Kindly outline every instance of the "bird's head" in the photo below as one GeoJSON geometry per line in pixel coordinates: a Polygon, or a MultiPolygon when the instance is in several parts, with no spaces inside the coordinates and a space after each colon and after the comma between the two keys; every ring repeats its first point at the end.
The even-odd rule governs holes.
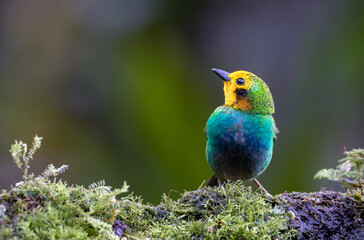
{"type": "Polygon", "coordinates": [[[223,70],[213,68],[212,70],[222,79],[224,83],[225,105],[231,106],[237,109],[245,111],[249,111],[253,113],[262,114],[274,114],[274,104],[273,99],[268,87],[262,79],[251,73],[246,71],[237,71],[230,73],[223,70]]]}

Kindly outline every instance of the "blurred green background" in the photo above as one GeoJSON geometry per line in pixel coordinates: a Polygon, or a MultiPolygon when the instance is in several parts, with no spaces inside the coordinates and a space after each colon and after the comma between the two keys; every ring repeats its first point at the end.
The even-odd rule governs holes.
{"type": "Polygon", "coordinates": [[[342,157],[343,147],[351,148],[364,147],[364,1],[315,0],[301,1],[175,1],[168,0],[56,1],[0,1],[0,188],[7,188],[21,179],[21,173],[12,161],[8,150],[15,139],[30,142],[35,134],[44,137],[43,145],[31,165],[31,170],[38,174],[50,163],[57,165],[68,164],[71,168],[60,177],[72,184],[88,184],[103,179],[111,186],[120,187],[125,179],[131,186],[130,190],[152,203],[159,203],[161,194],[173,189],[179,191],[195,189],[213,174],[204,158],[205,138],[203,131],[206,121],[215,108],[223,103],[222,83],[210,69],[214,67],[230,71],[245,69],[263,78],[270,87],[276,106],[275,120],[280,131],[270,167],[258,179],[273,194],[285,191],[317,191],[322,186],[339,187],[324,181],[314,181],[313,176],[320,169],[336,166],[336,160],[342,157]]]}

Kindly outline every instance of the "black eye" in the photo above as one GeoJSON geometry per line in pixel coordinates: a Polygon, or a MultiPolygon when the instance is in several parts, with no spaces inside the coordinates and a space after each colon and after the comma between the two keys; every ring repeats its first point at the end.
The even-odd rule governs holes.
{"type": "Polygon", "coordinates": [[[244,85],[245,84],[245,80],[242,78],[240,78],[236,80],[236,84],[239,85],[244,85]]]}

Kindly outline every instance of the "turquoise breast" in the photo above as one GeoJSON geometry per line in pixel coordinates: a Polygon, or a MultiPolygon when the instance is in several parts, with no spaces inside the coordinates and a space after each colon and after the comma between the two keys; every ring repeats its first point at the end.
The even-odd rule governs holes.
{"type": "Polygon", "coordinates": [[[273,117],[271,115],[253,114],[246,111],[242,111],[229,106],[219,106],[213,113],[208,120],[206,127],[207,144],[206,149],[206,154],[208,163],[215,173],[217,177],[223,180],[249,180],[255,178],[259,175],[266,169],[270,162],[272,157],[273,144],[273,140],[277,131],[273,117]]]}

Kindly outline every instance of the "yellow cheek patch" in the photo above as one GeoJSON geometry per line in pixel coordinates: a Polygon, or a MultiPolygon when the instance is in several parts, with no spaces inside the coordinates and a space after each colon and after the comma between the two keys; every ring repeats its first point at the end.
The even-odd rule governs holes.
{"type": "Polygon", "coordinates": [[[233,87],[231,82],[224,82],[224,89],[225,101],[225,105],[233,105],[236,100],[236,96],[235,92],[236,88],[234,86],[233,87]]]}
{"type": "MultiPolygon", "coordinates": [[[[225,101],[225,105],[232,106],[237,109],[243,110],[243,111],[252,109],[251,108],[251,105],[248,100],[247,97],[237,97],[236,91],[238,88],[237,88],[235,83],[231,82],[224,82],[224,87],[225,101]]],[[[239,88],[240,89],[242,89],[240,85],[239,88]]]]}
{"type": "Polygon", "coordinates": [[[251,109],[251,105],[247,97],[238,97],[236,93],[237,88],[238,89],[242,89],[246,90],[250,88],[252,85],[252,81],[249,77],[254,77],[255,75],[249,72],[245,71],[237,71],[230,74],[229,73],[229,78],[232,80],[228,82],[224,82],[224,83],[225,105],[232,106],[237,109],[243,110],[244,111],[249,110],[251,109]],[[240,78],[243,78],[246,82],[242,85],[240,85],[236,84],[236,80],[240,78]]]}

